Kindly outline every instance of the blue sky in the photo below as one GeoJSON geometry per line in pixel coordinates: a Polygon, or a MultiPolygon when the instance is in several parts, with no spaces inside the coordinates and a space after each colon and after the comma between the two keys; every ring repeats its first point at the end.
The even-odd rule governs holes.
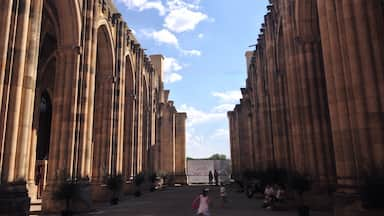
{"type": "Polygon", "coordinates": [[[204,158],[216,153],[224,154],[230,157],[228,122],[226,112],[233,109],[241,97],[240,88],[245,86],[246,72],[245,51],[250,50],[248,46],[256,43],[257,36],[266,13],[267,0],[131,0],[114,0],[116,6],[122,14],[129,27],[133,30],[136,37],[148,55],[155,54],[161,54],[165,56],[165,88],[171,90],[170,99],[175,101],[176,108],[180,112],[187,112],[188,116],[187,125],[187,156],[197,158],[204,158]]]}

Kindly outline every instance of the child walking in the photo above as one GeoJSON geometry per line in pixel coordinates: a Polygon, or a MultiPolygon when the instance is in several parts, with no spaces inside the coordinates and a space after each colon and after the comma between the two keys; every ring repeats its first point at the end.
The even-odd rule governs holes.
{"type": "Polygon", "coordinates": [[[194,200],[193,204],[192,203],[193,208],[197,208],[197,215],[200,216],[210,216],[209,209],[209,205],[210,199],[209,201],[208,193],[209,189],[205,189],[201,192],[203,193],[199,195],[199,197],[194,200]],[[198,204],[198,208],[194,203],[197,202],[198,204]]]}

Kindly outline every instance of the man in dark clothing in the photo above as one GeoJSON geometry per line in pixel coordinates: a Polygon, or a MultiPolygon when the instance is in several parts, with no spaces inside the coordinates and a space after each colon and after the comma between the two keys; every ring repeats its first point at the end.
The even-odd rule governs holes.
{"type": "Polygon", "coordinates": [[[218,185],[219,181],[218,178],[219,178],[218,173],[215,168],[214,173],[215,185],[218,186],[219,184],[218,185]]]}
{"type": "Polygon", "coordinates": [[[209,171],[209,184],[212,184],[213,179],[213,175],[211,171],[209,171]]]}

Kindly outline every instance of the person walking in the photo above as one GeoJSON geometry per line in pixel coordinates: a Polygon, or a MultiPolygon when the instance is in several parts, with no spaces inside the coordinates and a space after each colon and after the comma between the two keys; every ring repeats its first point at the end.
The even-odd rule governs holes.
{"type": "Polygon", "coordinates": [[[212,171],[209,171],[209,177],[208,175],[209,179],[209,184],[212,184],[213,178],[213,176],[212,171]]]}
{"type": "Polygon", "coordinates": [[[227,196],[226,189],[223,183],[221,183],[220,190],[220,195],[222,203],[222,206],[224,206],[227,201],[227,196]]]}
{"type": "Polygon", "coordinates": [[[197,215],[200,216],[210,216],[209,209],[209,205],[210,201],[208,195],[209,188],[208,190],[207,188],[203,190],[199,197],[199,206],[197,211],[197,215]]]}
{"type": "Polygon", "coordinates": [[[218,180],[219,176],[217,171],[215,168],[214,173],[215,185],[218,186],[219,184],[219,178],[218,180]]]}

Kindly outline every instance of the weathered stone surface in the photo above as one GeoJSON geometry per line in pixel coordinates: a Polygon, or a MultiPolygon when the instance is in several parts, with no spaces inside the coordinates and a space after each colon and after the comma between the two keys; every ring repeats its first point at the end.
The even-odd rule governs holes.
{"type": "MultiPolygon", "coordinates": [[[[129,179],[141,172],[149,173],[159,171],[158,161],[163,161],[163,166],[174,167],[176,162],[179,166],[169,171],[173,174],[182,175],[185,165],[185,122],[186,114],[177,113],[173,105],[164,95],[170,92],[163,90],[163,57],[159,55],[148,57],[110,0],[90,1],[68,0],[64,1],[34,0],[17,1],[9,0],[2,2],[0,17],[0,23],[4,28],[0,35],[0,177],[0,187],[9,182],[25,180],[24,193],[25,197],[19,200],[43,198],[42,206],[44,211],[58,211],[57,204],[52,198],[52,194],[60,181],[65,177],[75,179],[87,179],[93,187],[88,194],[96,200],[108,199],[101,187],[108,175],[122,174],[125,179],[129,179]],[[172,114],[180,117],[161,130],[177,135],[171,139],[176,147],[168,148],[169,143],[161,141],[160,127],[161,111],[159,107],[163,104],[169,106],[172,114]],[[156,153],[163,147],[171,156],[177,153],[177,157],[163,158],[169,156],[156,153]]],[[[18,191],[11,191],[8,198],[15,196],[20,197],[18,191]]],[[[2,196],[1,201],[17,203],[18,198],[13,201],[2,196]]],[[[0,214],[7,211],[0,207],[0,214]]]]}
{"type": "MultiPolygon", "coordinates": [[[[242,102],[229,114],[231,146],[234,173],[241,172],[241,163],[254,164],[256,170],[268,168],[286,168],[311,175],[319,186],[337,184],[337,193],[346,193],[346,196],[338,196],[338,200],[348,199],[356,192],[366,174],[370,175],[382,171],[384,160],[384,123],[383,119],[384,77],[384,5],[382,1],[314,0],[304,0],[284,1],[272,0],[258,39],[258,43],[252,56],[247,52],[247,66],[248,76],[242,102]],[[251,105],[252,125],[237,116],[241,116],[245,101],[251,105]],[[239,154],[248,150],[250,139],[253,146],[253,157],[249,154],[239,154]],[[251,131],[252,139],[242,137],[247,130],[251,131]]],[[[335,214],[342,215],[349,209],[356,209],[345,200],[338,203],[344,203],[335,214]]]]}

